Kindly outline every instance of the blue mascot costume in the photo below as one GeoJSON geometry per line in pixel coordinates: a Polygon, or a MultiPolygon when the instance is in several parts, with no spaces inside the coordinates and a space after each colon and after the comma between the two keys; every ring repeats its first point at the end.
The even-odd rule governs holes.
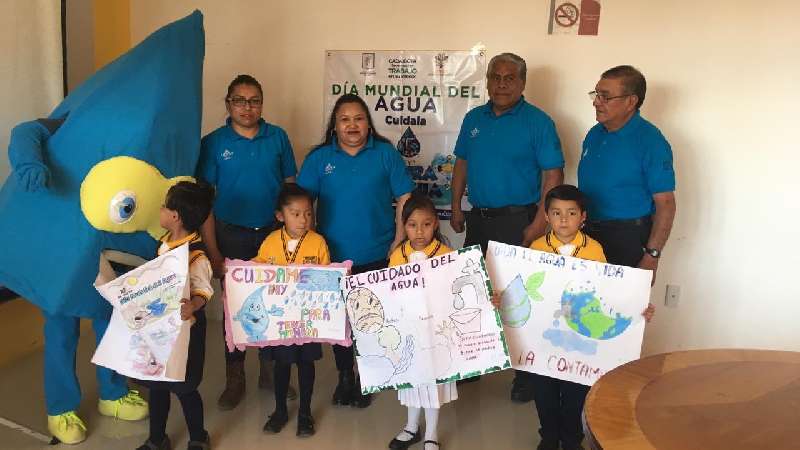
{"type": "MultiPolygon", "coordinates": [[[[47,118],[20,124],[12,130],[9,151],[12,172],[0,192],[0,282],[41,308],[45,321],[45,391],[49,430],[60,442],[77,443],[85,439],[86,427],[77,415],[81,393],[75,370],[80,318],[91,319],[97,343],[109,323],[112,308],[94,289],[100,258],[110,254],[128,254],[150,259],[155,254],[156,240],[160,236],[159,211],[168,187],[181,178],[193,174],[199,156],[204,35],[201,12],[196,12],[159,30],[95,74],[69,95],[47,118]]],[[[127,420],[139,420],[147,417],[147,403],[134,391],[129,391],[125,378],[107,368],[97,367],[100,413],[127,420]]]]}

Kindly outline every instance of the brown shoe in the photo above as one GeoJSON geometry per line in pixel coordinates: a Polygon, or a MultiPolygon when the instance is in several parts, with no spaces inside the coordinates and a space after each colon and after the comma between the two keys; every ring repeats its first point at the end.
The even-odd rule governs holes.
{"type": "Polygon", "coordinates": [[[239,404],[244,394],[246,386],[245,384],[244,361],[226,362],[226,385],[225,389],[218,399],[218,407],[222,410],[232,410],[239,404]]]}

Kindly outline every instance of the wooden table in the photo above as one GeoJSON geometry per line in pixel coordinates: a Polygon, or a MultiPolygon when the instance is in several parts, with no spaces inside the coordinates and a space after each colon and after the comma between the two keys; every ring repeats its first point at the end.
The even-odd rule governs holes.
{"type": "Polygon", "coordinates": [[[584,418],[589,440],[595,448],[610,450],[641,450],[652,449],[669,450],[800,449],[800,352],[749,350],[695,350],[656,355],[628,363],[606,374],[590,390],[585,404],[584,418]]]}

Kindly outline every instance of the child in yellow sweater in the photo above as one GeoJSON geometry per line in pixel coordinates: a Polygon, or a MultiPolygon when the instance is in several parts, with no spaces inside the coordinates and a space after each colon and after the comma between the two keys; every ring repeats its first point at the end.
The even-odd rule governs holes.
{"type": "MultiPolygon", "coordinates": [[[[430,199],[424,194],[414,193],[406,202],[401,213],[407,239],[390,254],[389,267],[426,259],[453,251],[443,243],[435,207],[430,199]]],[[[405,449],[422,439],[419,428],[422,409],[424,409],[426,426],[425,433],[424,450],[434,450],[440,446],[437,440],[437,426],[440,407],[444,404],[457,399],[458,395],[455,381],[441,384],[424,385],[398,390],[398,397],[401,404],[406,406],[408,410],[407,425],[389,444],[390,449],[405,449]]]]}
{"type": "MultiPolygon", "coordinates": [[[[589,386],[535,374],[533,374],[534,399],[539,417],[541,441],[537,450],[558,450],[560,441],[563,450],[573,450],[582,449],[581,443],[584,437],[581,420],[581,414],[589,386]]],[[[587,216],[585,197],[574,185],[560,185],[550,190],[545,197],[546,220],[551,230],[531,244],[531,249],[601,262],[606,262],[602,246],[596,241],[581,231],[587,216]]],[[[654,314],[654,307],[651,303],[642,314],[649,323],[654,314]]]]}
{"type": "MultiPolygon", "coordinates": [[[[276,218],[282,225],[280,229],[274,231],[266,237],[253,261],[263,263],[279,265],[300,264],[330,265],[330,257],[325,239],[313,230],[313,200],[310,194],[294,183],[286,183],[280,193],[277,202],[276,218]]],[[[315,370],[314,361],[322,358],[321,343],[308,343],[300,345],[287,345],[268,347],[263,357],[275,359],[274,391],[276,406],[263,428],[265,433],[279,433],[288,421],[287,398],[291,365],[296,364],[298,368],[299,388],[299,404],[297,431],[297,437],[306,437],[315,434],[314,423],[310,408],[315,378],[315,370]]]]}

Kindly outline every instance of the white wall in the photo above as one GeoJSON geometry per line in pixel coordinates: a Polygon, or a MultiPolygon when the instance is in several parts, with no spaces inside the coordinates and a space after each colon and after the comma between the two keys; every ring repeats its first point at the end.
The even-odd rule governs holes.
{"type": "Polygon", "coordinates": [[[688,348],[739,347],[800,350],[800,297],[792,281],[800,265],[800,240],[795,229],[800,217],[800,183],[793,173],[800,160],[794,126],[800,91],[800,27],[796,27],[800,4],[789,0],[687,1],[656,2],[633,0],[604,1],[599,37],[547,36],[548,0],[515,0],[498,3],[472,0],[379,2],[270,1],[173,1],[141,0],[131,3],[132,45],[159,27],[198,8],[204,11],[207,42],[203,131],[209,131],[223,123],[225,87],[235,74],[249,71],[265,86],[265,117],[287,129],[300,160],[321,135],[323,50],[328,49],[467,49],[482,41],[490,55],[509,50],[520,54],[529,62],[527,98],[547,111],[557,123],[567,160],[567,179],[574,181],[581,140],[595,118],[587,95],[603,70],[622,63],[638,66],[648,78],[649,90],[642,114],[660,127],[673,146],[678,180],[678,217],[653,290],[653,302],[660,306],[655,321],[647,328],[645,354],[688,348]],[[663,307],[665,282],[682,286],[680,307],[673,309],[663,307]]]}
{"type": "Polygon", "coordinates": [[[60,1],[56,0],[35,0],[33,1],[8,1],[0,2],[0,82],[0,184],[5,180],[9,172],[7,148],[11,129],[20,122],[47,116],[63,97],[60,1]]]}

